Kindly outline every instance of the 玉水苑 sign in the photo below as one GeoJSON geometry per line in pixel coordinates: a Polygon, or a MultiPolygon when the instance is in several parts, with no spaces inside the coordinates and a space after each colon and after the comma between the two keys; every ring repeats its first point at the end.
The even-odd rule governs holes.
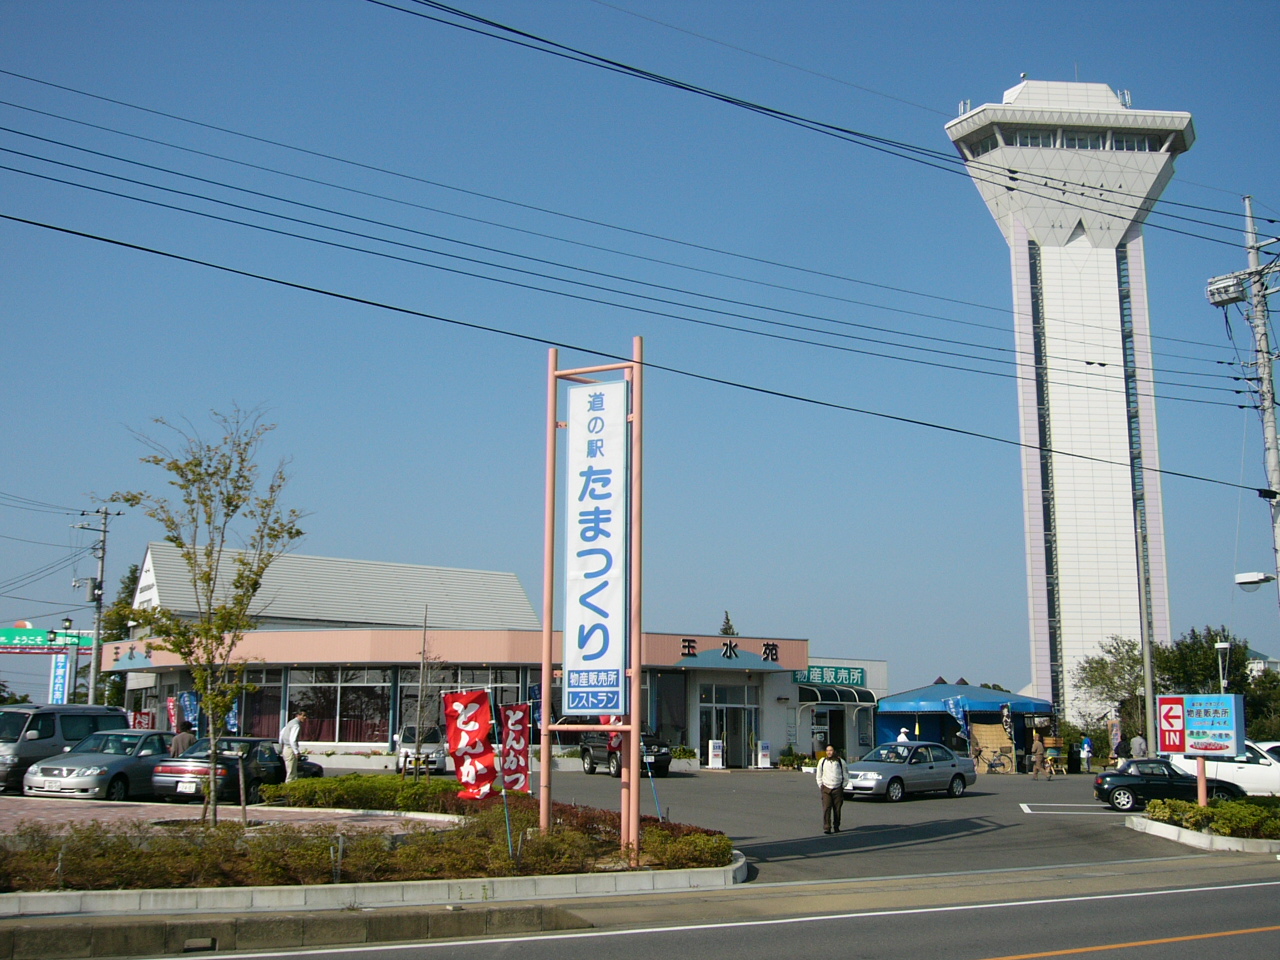
{"type": "Polygon", "coordinates": [[[843,667],[810,665],[806,671],[793,671],[793,682],[799,684],[823,684],[861,686],[865,686],[866,681],[865,668],[859,667],[843,667]]]}
{"type": "Polygon", "coordinates": [[[568,389],[566,500],[565,577],[566,597],[563,638],[563,684],[562,707],[564,714],[628,714],[627,665],[628,650],[629,462],[628,384],[624,380],[605,383],[574,385],[568,389]]]}
{"type": "Polygon", "coordinates": [[[1220,757],[1233,757],[1245,753],[1245,738],[1243,696],[1223,694],[1219,695],[1184,695],[1185,733],[1185,754],[1191,756],[1220,757]]]}

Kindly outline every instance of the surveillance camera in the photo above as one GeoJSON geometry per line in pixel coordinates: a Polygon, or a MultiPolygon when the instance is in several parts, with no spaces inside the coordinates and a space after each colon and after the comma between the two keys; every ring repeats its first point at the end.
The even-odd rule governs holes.
{"type": "Polygon", "coordinates": [[[1262,572],[1250,572],[1235,575],[1235,582],[1241,589],[1247,592],[1254,592],[1263,584],[1274,581],[1276,579],[1274,575],[1262,572]]]}

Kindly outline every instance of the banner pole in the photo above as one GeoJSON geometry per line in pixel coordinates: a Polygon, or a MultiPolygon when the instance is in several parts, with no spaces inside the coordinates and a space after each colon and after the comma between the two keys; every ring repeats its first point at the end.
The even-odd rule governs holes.
{"type": "Polygon", "coordinates": [[[551,776],[552,760],[551,738],[552,646],[553,641],[555,524],[557,413],[558,381],[557,375],[558,351],[552,347],[548,352],[544,530],[544,571],[543,584],[540,736],[539,823],[541,832],[545,834],[550,830],[552,798],[551,776]]]}
{"type": "Polygon", "coordinates": [[[638,866],[640,850],[640,778],[643,725],[646,707],[642,702],[643,641],[642,624],[642,481],[643,392],[642,388],[643,338],[636,335],[633,339],[632,390],[631,508],[630,608],[631,658],[631,710],[630,763],[632,784],[629,813],[632,866],[638,866]]]}

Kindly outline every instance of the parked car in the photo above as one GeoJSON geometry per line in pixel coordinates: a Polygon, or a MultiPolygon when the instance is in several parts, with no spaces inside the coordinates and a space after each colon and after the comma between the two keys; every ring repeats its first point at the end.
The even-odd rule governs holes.
{"type": "MultiPolygon", "coordinates": [[[[1232,758],[1212,759],[1206,757],[1206,776],[1237,785],[1250,795],[1280,795],[1280,760],[1267,754],[1259,744],[1246,740],[1244,753],[1232,758]]],[[[1170,757],[1172,764],[1185,773],[1196,775],[1197,761],[1194,756],[1174,755],[1170,757]]]]}
{"type": "MultiPolygon", "coordinates": [[[[1197,778],[1182,771],[1168,760],[1161,758],[1130,760],[1123,765],[1123,769],[1109,768],[1097,774],[1094,781],[1094,797],[1119,811],[1126,812],[1144,807],[1149,801],[1157,799],[1177,799],[1194,801],[1198,799],[1197,778]]],[[[1210,798],[1232,799],[1243,795],[1244,791],[1235,784],[1215,779],[1207,779],[1207,791],[1210,798]]]]}
{"type": "Polygon", "coordinates": [[[1273,759],[1280,761],[1280,741],[1257,741],[1255,745],[1273,759]]]}
{"type": "MultiPolygon", "coordinates": [[[[620,778],[625,760],[620,752],[622,734],[604,727],[598,731],[587,731],[580,734],[579,752],[584,773],[593,774],[599,765],[605,767],[611,777],[620,778]]],[[[670,744],[649,732],[642,732],[642,769],[656,777],[664,777],[668,775],[672,758],[670,744]]],[[[590,722],[585,718],[580,718],[580,722],[590,722]]]]}
{"type": "MultiPolygon", "coordinates": [[[[241,737],[220,737],[216,744],[216,761],[217,795],[219,799],[238,801],[240,797],[239,768],[243,758],[246,797],[249,803],[259,803],[261,785],[283,783],[286,773],[276,740],[241,737]]],[[[189,800],[203,797],[209,774],[210,740],[202,737],[178,758],[166,760],[156,765],[152,774],[152,787],[155,794],[165,800],[189,800]]],[[[322,777],[324,768],[308,759],[299,759],[298,778],[322,777]]]]}
{"type": "Polygon", "coordinates": [[[93,733],[60,755],[31,764],[23,778],[23,793],[29,796],[86,798],[122,801],[133,797],[150,795],[152,791],[152,772],[157,764],[168,757],[173,733],[123,729],[93,733]]]}
{"type": "Polygon", "coordinates": [[[910,741],[884,744],[873,749],[859,760],[848,764],[844,792],[848,797],[873,796],[892,802],[901,801],[908,793],[938,791],[946,791],[951,797],[960,798],[967,788],[977,781],[974,762],[939,743],[910,741]]]}
{"type": "Polygon", "coordinates": [[[127,714],[119,707],[75,704],[40,706],[32,703],[0,707],[0,789],[22,790],[24,775],[33,763],[59,754],[98,730],[128,729],[129,725],[127,714]]]}
{"type": "MultiPolygon", "coordinates": [[[[420,760],[431,773],[446,773],[448,769],[449,753],[442,728],[438,726],[423,729],[420,760]]],[[[417,729],[415,724],[405,724],[394,737],[396,752],[395,770],[398,774],[405,769],[412,769],[415,763],[415,751],[417,747],[417,729]]]]}

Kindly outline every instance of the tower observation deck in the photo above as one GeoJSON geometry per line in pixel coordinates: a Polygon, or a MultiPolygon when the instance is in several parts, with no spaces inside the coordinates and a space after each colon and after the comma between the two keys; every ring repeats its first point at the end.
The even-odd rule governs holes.
{"type": "Polygon", "coordinates": [[[1052,701],[1061,715],[1080,719],[1089,705],[1077,703],[1071,684],[1075,666],[1111,636],[1169,644],[1170,628],[1162,510],[1143,233],[1145,219],[1173,173],[1173,159],[1192,145],[1194,133],[1189,113],[1134,110],[1105,84],[1027,81],[1005,92],[1003,102],[970,109],[945,127],[1010,248],[1022,458],[1033,693],[1052,701]]]}

